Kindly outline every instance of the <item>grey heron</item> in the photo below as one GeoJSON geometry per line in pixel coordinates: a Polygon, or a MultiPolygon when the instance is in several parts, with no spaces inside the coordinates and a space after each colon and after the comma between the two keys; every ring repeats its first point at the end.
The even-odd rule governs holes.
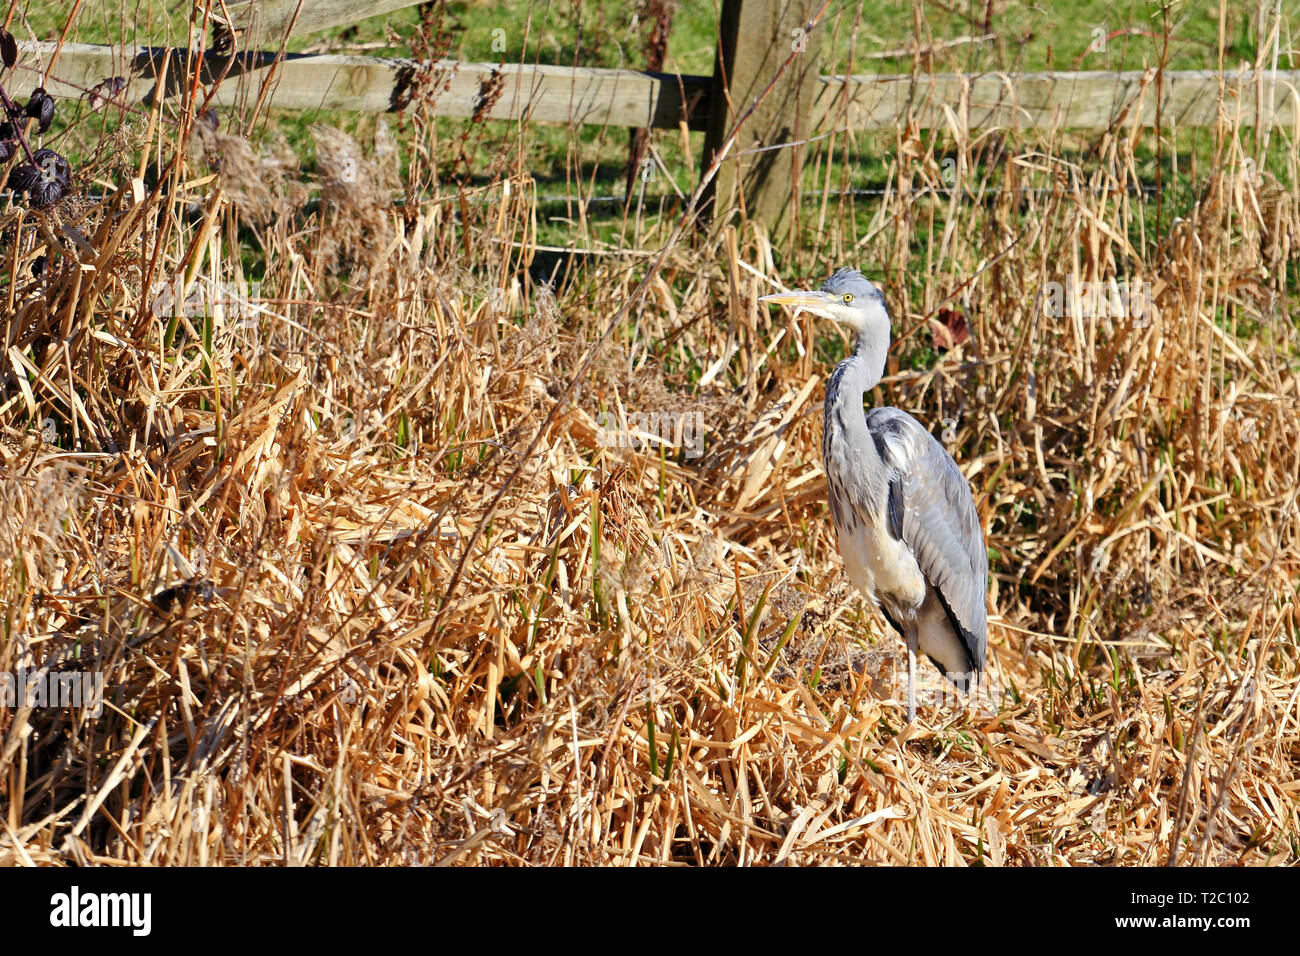
{"type": "Polygon", "coordinates": [[[863,410],[864,395],[882,379],[890,338],[890,319],[881,291],[857,270],[842,268],[817,289],[765,295],[760,301],[789,305],[846,325],[857,333],[853,353],[835,367],[825,387],[823,453],[831,514],[848,576],[860,592],[879,607],[887,621],[905,640],[908,653],[908,722],[916,718],[916,655],[919,648],[963,694],[976,687],[985,665],[987,557],[983,531],[967,481],[948,452],[918,420],[893,406],[863,410]]]}

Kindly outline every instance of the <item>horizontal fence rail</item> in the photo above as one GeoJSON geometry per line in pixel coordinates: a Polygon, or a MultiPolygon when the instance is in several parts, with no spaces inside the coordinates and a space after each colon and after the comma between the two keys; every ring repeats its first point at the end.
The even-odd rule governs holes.
{"type": "Polygon", "coordinates": [[[222,49],[228,43],[241,50],[278,48],[285,37],[304,35],[351,24],[363,19],[385,15],[418,4],[423,0],[291,0],[243,0],[214,7],[215,32],[214,45],[222,49]],[[218,12],[224,9],[226,16],[222,17],[218,12]]]}
{"type": "Polygon", "coordinates": [[[1150,71],[960,75],[949,74],[823,76],[814,114],[821,123],[845,111],[850,126],[863,129],[893,128],[909,119],[921,129],[958,125],[967,128],[1007,127],[1029,129],[1053,128],[1102,129],[1118,123],[1142,127],[1215,125],[1220,116],[1230,124],[1245,126],[1295,124],[1300,116],[1300,71],[1271,71],[1224,73],[1209,70],[1160,72],[1150,71]]]}
{"type": "MultiPolygon", "coordinates": [[[[418,79],[427,78],[433,113],[451,118],[473,118],[640,127],[675,127],[684,116],[693,128],[702,128],[711,77],[679,76],[636,71],[509,64],[501,65],[441,61],[430,67],[408,59],[325,54],[311,55],[250,52],[231,55],[204,54],[199,80],[204,87],[222,80],[209,105],[225,106],[254,101],[262,83],[270,81],[269,104],[281,109],[386,112],[408,107],[418,79]]],[[[177,94],[197,59],[194,50],[140,47],[127,51],[102,46],[64,44],[45,86],[54,97],[77,98],[109,77],[122,76],[128,83],[114,101],[126,103],[151,102],[157,94],[158,78],[163,76],[168,97],[177,94]]],[[[23,96],[42,81],[32,57],[42,63],[54,53],[55,43],[24,44],[13,92],[23,96]]]]}
{"type": "MultiPolygon", "coordinates": [[[[270,80],[269,103],[280,109],[385,112],[407,107],[419,76],[428,75],[432,112],[447,117],[635,127],[676,128],[684,119],[692,129],[705,129],[712,77],[574,67],[441,61],[431,68],[408,59],[324,54],[310,55],[249,52],[232,55],[204,55],[200,83],[208,85],[225,76],[211,103],[224,107],[256,99],[259,85],[270,80]]],[[[909,122],[920,128],[1105,128],[1115,123],[1139,126],[1212,125],[1220,118],[1240,126],[1296,124],[1300,116],[1300,71],[1217,72],[1152,70],[1112,73],[821,75],[813,109],[813,129],[847,125],[857,129],[885,129],[909,122]]],[[[109,77],[123,76],[129,84],[115,99],[127,103],[150,102],[156,96],[157,77],[166,76],[166,95],[176,95],[197,55],[192,50],[143,47],[128,49],[65,43],[45,85],[55,97],[78,98],[109,77]]],[[[41,82],[41,65],[53,56],[55,43],[23,43],[13,91],[22,97],[41,82]]]]}

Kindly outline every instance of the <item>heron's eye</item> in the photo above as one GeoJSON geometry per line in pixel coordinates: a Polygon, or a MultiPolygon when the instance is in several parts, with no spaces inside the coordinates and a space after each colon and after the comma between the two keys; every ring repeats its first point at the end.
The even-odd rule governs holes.
{"type": "Polygon", "coordinates": [[[853,298],[852,294],[847,294],[847,293],[843,295],[844,302],[847,304],[852,302],[853,298]]]}

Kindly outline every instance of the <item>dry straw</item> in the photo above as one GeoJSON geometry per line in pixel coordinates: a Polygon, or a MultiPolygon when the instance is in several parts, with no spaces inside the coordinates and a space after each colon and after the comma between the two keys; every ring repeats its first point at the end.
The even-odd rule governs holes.
{"type": "MultiPolygon", "coordinates": [[[[1134,192],[1138,131],[1118,127],[1096,138],[950,135],[945,149],[904,127],[891,145],[890,188],[860,235],[828,164],[847,133],[828,141],[807,174],[827,192],[800,247],[805,278],[851,260],[883,278],[899,338],[881,396],[941,430],[973,485],[992,554],[990,650],[998,713],[931,707],[907,730],[892,691],[897,641],[846,584],[828,524],[819,455],[821,383],[833,354],[812,323],[755,307],[777,278],[767,239],[746,227],[674,244],[614,335],[597,343],[668,234],[653,217],[636,216],[622,250],[578,234],[593,254],[576,280],[552,291],[520,270],[536,251],[536,189],[521,160],[486,185],[411,183],[405,205],[389,203],[370,150],[335,129],[316,128],[318,199],[303,212],[302,177],[273,146],[197,131],[188,147],[160,112],[135,127],[149,172],[105,164],[103,199],[0,215],[7,271],[0,412],[1,673],[44,666],[102,672],[108,696],[98,719],[77,708],[0,708],[0,863],[301,864],[1256,864],[1297,862],[1298,435],[1294,274],[1300,227],[1294,130],[1274,130],[1290,160],[1280,179],[1225,117],[1187,215],[1160,223],[1134,192]],[[699,411],[708,429],[703,456],[601,438],[602,413],[699,411]],[[1054,317],[1045,288],[1069,281],[1148,283],[1154,308],[1142,318],[1073,305],[1054,317]],[[965,317],[971,339],[912,368],[942,308],[965,317]],[[516,468],[519,474],[473,539],[489,503],[516,468]],[[953,190],[941,174],[947,157],[963,172],[953,190]]],[[[417,147],[437,155],[432,126],[417,147]]]]}

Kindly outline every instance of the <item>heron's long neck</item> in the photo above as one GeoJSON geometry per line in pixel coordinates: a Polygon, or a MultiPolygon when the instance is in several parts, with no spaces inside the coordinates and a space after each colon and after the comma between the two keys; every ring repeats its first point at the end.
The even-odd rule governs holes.
{"type": "Polygon", "coordinates": [[[888,346],[887,326],[883,334],[875,334],[867,327],[858,336],[854,352],[835,367],[827,383],[824,413],[823,457],[828,470],[834,465],[836,443],[843,441],[859,455],[873,456],[877,454],[866,425],[863,404],[865,393],[876,386],[883,375],[888,346]]]}
{"type": "MultiPolygon", "coordinates": [[[[826,395],[826,410],[829,416],[833,404],[838,407],[842,405],[861,411],[865,393],[876,386],[882,378],[889,344],[887,334],[878,335],[869,327],[863,329],[858,336],[853,353],[837,365],[828,381],[826,395]]],[[[859,414],[853,419],[860,422],[863,416],[859,414]]]]}
{"type": "Polygon", "coordinates": [[[867,416],[861,404],[866,393],[878,385],[885,372],[885,355],[889,350],[889,325],[883,323],[884,327],[878,335],[865,328],[860,332],[852,354],[837,366],[826,383],[826,426],[822,434],[822,461],[827,476],[831,514],[837,528],[853,528],[858,519],[845,508],[844,502],[855,497],[877,503],[871,514],[882,514],[888,494],[888,474],[867,424],[867,416]]]}

